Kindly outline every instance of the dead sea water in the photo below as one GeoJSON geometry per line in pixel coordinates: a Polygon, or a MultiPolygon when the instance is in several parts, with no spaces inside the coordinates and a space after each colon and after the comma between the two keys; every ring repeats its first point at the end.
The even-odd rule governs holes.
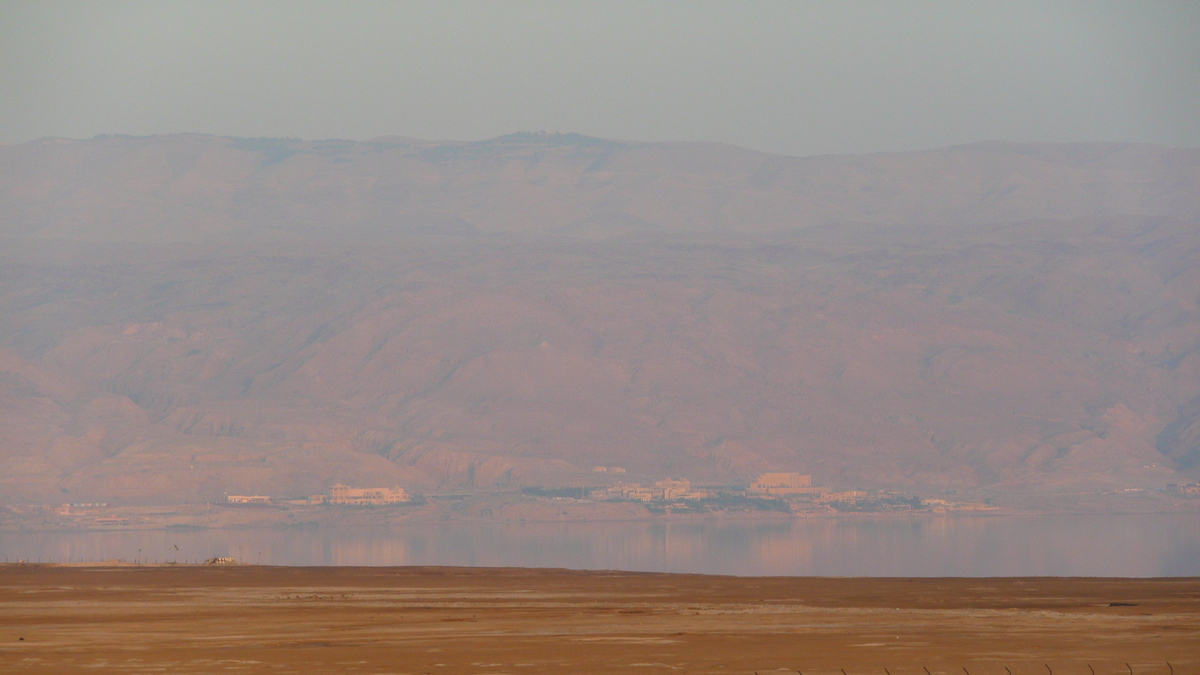
{"type": "Polygon", "coordinates": [[[912,576],[1200,576],[1200,514],[1141,514],[1135,515],[963,516],[904,518],[843,518],[831,519],[520,523],[417,523],[387,528],[333,528],[0,532],[0,559],[51,562],[191,562],[219,556],[254,564],[376,566],[423,565],[543,567],[745,575],[912,576]]]}

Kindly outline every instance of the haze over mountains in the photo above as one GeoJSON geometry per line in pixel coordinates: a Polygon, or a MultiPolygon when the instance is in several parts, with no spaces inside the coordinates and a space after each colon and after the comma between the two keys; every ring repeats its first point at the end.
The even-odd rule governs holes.
{"type": "Polygon", "coordinates": [[[616,142],[571,134],[516,134],[473,144],[386,137],[369,142],[239,139],[185,134],[142,138],[48,139],[0,148],[0,494],[7,500],[200,501],[231,492],[305,495],[338,481],[436,488],[597,484],[592,465],[624,466],[632,477],[686,476],[696,482],[737,483],[766,470],[811,472],[821,484],[925,491],[989,489],[1005,494],[1156,487],[1200,478],[1200,151],[1127,144],[977,144],[927,152],[793,159],[716,144],[616,142]]]}

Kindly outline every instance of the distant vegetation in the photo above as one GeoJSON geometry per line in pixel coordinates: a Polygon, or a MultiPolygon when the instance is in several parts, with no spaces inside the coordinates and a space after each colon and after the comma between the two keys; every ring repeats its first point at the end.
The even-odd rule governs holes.
{"type": "Polygon", "coordinates": [[[585,498],[587,494],[588,488],[582,487],[548,488],[546,487],[522,487],[522,492],[528,495],[540,497],[581,498],[585,498]]]}
{"type": "Polygon", "coordinates": [[[875,497],[861,498],[853,500],[835,501],[830,504],[832,508],[840,512],[873,512],[893,510],[920,509],[924,506],[918,497],[885,496],[883,497],[875,497]]]}

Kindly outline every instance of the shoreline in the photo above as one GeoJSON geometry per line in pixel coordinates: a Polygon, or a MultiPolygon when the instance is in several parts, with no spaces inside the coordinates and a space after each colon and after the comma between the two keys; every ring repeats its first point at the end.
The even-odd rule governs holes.
{"type": "Polygon", "coordinates": [[[0,571],[39,569],[64,569],[79,570],[119,568],[127,570],[195,570],[238,569],[247,570],[314,573],[360,573],[374,575],[391,571],[404,574],[432,574],[478,576],[517,574],[575,575],[604,577],[612,575],[676,577],[680,578],[709,577],[716,579],[759,580],[831,580],[879,583],[898,581],[918,581],[925,582],[950,581],[968,583],[994,581],[1015,582],[1036,581],[1059,582],[1132,582],[1196,583],[1200,587],[1200,575],[1172,576],[1056,575],[1015,575],[981,576],[952,575],[940,576],[904,575],[886,576],[858,575],[745,575],[696,572],[653,571],[559,567],[513,566],[425,565],[304,565],[243,562],[130,562],[123,559],[86,562],[58,562],[0,561],[0,571]]]}
{"type": "Polygon", "coordinates": [[[1138,496],[1084,500],[1080,495],[1033,496],[1021,506],[1005,503],[983,506],[977,502],[857,511],[816,508],[806,503],[779,502],[781,508],[712,508],[702,511],[691,505],[660,505],[629,501],[600,501],[528,496],[503,493],[479,493],[452,500],[435,498],[395,505],[349,506],[287,504],[235,505],[222,503],[135,505],[102,504],[66,505],[13,504],[0,506],[0,532],[117,532],[159,530],[201,530],[345,527],[385,527],[408,523],[501,524],[526,523],[710,523],[763,521],[845,521],[957,518],[1099,516],[1111,517],[1157,515],[1200,514],[1200,499],[1138,496]]]}
{"type": "MultiPolygon", "coordinates": [[[[630,517],[562,517],[505,519],[473,516],[441,517],[437,514],[413,513],[398,513],[383,507],[351,507],[321,519],[293,522],[277,519],[244,519],[239,522],[211,523],[134,523],[110,526],[69,523],[29,525],[0,522],[0,533],[54,533],[261,530],[311,530],[329,528],[382,528],[409,525],[452,524],[457,526],[476,525],[546,525],[550,524],[599,525],[604,524],[778,522],[811,521],[876,521],[957,519],[1095,517],[1174,516],[1200,512],[1200,508],[1101,511],[1064,509],[1039,511],[1002,508],[983,510],[860,512],[832,513],[756,513],[658,514],[630,517]]],[[[265,509],[237,509],[243,513],[263,513],[265,509]]],[[[133,510],[138,507],[120,507],[133,510]]],[[[225,505],[212,505],[221,509],[225,505]]]]}

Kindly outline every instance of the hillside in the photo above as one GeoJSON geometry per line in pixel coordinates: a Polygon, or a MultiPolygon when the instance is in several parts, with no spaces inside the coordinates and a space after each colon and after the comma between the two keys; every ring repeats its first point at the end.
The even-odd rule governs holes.
{"type": "Polygon", "coordinates": [[[739,482],[764,469],[810,472],[825,484],[933,491],[986,489],[1005,494],[1156,487],[1200,478],[1200,152],[1147,146],[979,144],[928,152],[796,159],[707,144],[630,144],[572,135],[517,134],[486,142],[437,144],[393,137],[366,143],[178,136],[37,141],[0,150],[0,501],[122,500],[135,502],[210,500],[227,491],[302,495],[338,481],[404,484],[418,489],[597,483],[592,465],[624,465],[634,480],[675,474],[701,482],[739,482]]]}

